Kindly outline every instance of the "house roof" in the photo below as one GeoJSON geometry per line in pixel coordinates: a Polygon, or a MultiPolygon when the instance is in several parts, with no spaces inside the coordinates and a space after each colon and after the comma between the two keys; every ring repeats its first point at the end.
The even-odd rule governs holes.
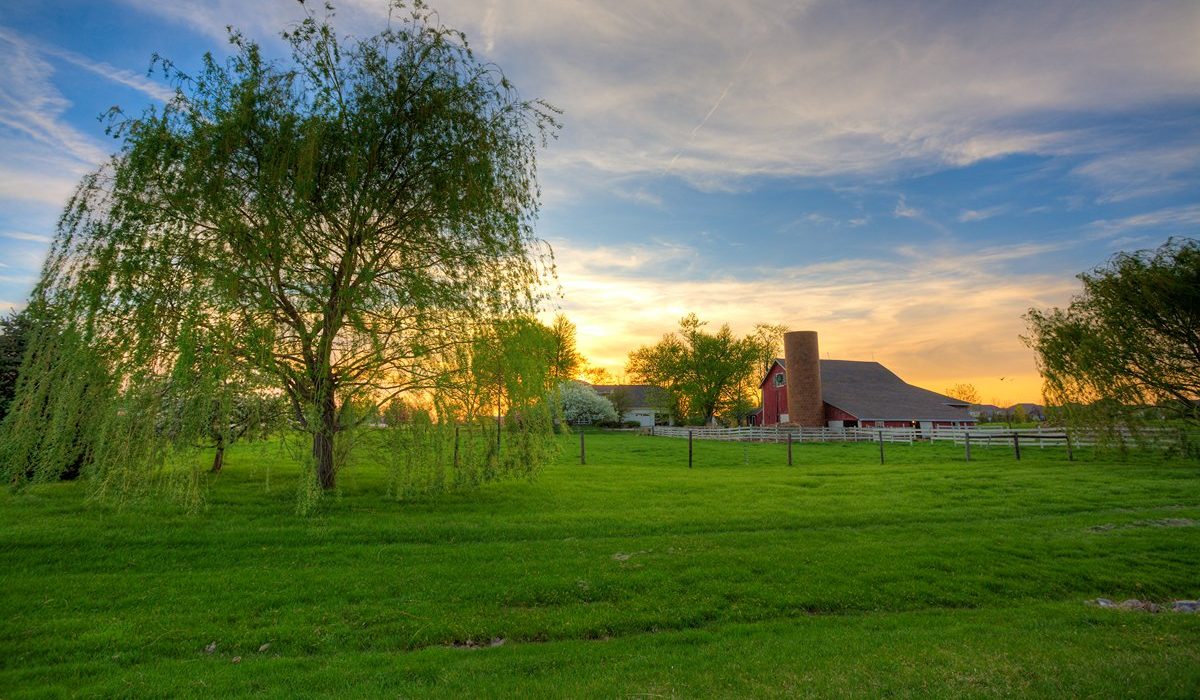
{"type": "Polygon", "coordinates": [[[653,405],[651,392],[657,390],[657,387],[650,385],[593,385],[593,389],[599,394],[603,396],[607,396],[617,390],[624,390],[628,397],[629,404],[631,408],[649,408],[653,405]]]}
{"type": "MultiPolygon", "coordinates": [[[[959,400],[908,384],[878,362],[821,359],[820,364],[822,398],[824,402],[863,420],[941,420],[958,421],[973,420],[967,412],[967,404],[959,400]]],[[[783,359],[777,359],[777,363],[783,364],[783,359]]]]}

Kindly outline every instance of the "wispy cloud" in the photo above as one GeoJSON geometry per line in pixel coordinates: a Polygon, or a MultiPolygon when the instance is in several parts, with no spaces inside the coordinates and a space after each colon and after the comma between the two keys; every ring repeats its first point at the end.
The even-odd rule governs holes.
{"type": "Polygon", "coordinates": [[[981,221],[997,216],[1005,211],[1007,207],[1001,206],[995,206],[977,210],[964,210],[958,215],[957,220],[961,223],[967,223],[981,221]]]}
{"type": "Polygon", "coordinates": [[[0,233],[0,237],[21,241],[25,241],[48,244],[52,241],[51,237],[44,235],[18,231],[5,231],[0,233]]]}
{"type": "MultiPolygon", "coordinates": [[[[1011,154],[1070,156],[1081,162],[1078,178],[1103,190],[1101,197],[1137,197],[1179,183],[1120,183],[1121,178],[1141,179],[1154,168],[1136,163],[1156,157],[1144,143],[1130,149],[1119,132],[1064,122],[1063,115],[1125,114],[1200,93],[1194,5],[1190,0],[1164,0],[1151,6],[1104,0],[1079,6],[1020,2],[991,4],[985,13],[961,4],[917,5],[867,2],[666,0],[649,4],[630,0],[599,3],[517,0],[439,0],[439,18],[473,36],[521,87],[565,109],[567,129],[540,163],[547,192],[560,192],[584,182],[668,173],[706,191],[737,192],[757,176],[885,178],[966,165],[1011,154]],[[1113,170],[1087,164],[1118,152],[1129,151],[1129,167],[1113,170]]],[[[291,2],[244,3],[240,0],[123,0],[128,4],[221,38],[230,23],[268,41],[302,14],[291,2]]],[[[350,33],[376,32],[388,9],[376,0],[347,0],[339,5],[339,23],[350,33]]]]}
{"type": "Polygon", "coordinates": [[[905,195],[900,195],[893,211],[893,215],[898,218],[911,218],[916,219],[922,216],[921,210],[914,207],[908,206],[905,195]]]}
{"type": "Polygon", "coordinates": [[[664,200],[658,195],[652,192],[645,187],[628,188],[623,186],[617,186],[612,189],[613,194],[628,201],[643,205],[661,209],[664,205],[664,200]]]}
{"type": "Polygon", "coordinates": [[[6,68],[0,76],[0,124],[19,137],[3,137],[5,141],[29,153],[31,144],[49,150],[49,155],[64,154],[79,162],[99,163],[106,155],[91,139],[65,122],[62,117],[71,104],[52,84],[53,68],[36,49],[7,30],[0,29],[0,63],[6,68]]]}
{"type": "Polygon", "coordinates": [[[643,243],[620,246],[597,246],[579,247],[564,239],[550,240],[556,252],[560,271],[584,269],[600,272],[607,275],[663,277],[668,270],[677,272],[694,264],[700,259],[698,251],[690,246],[664,241],[649,241],[643,243]],[[561,261],[566,254],[569,262],[567,268],[563,268],[561,261]]]}
{"type": "MultiPolygon", "coordinates": [[[[1173,143],[1151,146],[1140,146],[1136,143],[1117,142],[1111,152],[1100,154],[1072,170],[1071,174],[1089,181],[1102,192],[1097,201],[1104,203],[1115,203],[1148,196],[1158,196],[1179,192],[1189,188],[1194,191],[1200,187],[1200,143],[1173,143]]],[[[1200,139],[1200,127],[1193,125],[1185,131],[1191,140],[1200,139]]]]}
{"type": "Polygon", "coordinates": [[[94,61],[80,54],[57,47],[38,43],[37,48],[45,54],[57,57],[110,81],[133,89],[162,102],[169,102],[174,96],[174,91],[167,87],[135,72],[113,66],[107,63],[94,61]]]}
{"type": "MultiPolygon", "coordinates": [[[[920,5],[856,2],[664,0],[649,5],[633,0],[593,3],[546,0],[491,0],[483,12],[475,0],[443,0],[437,5],[442,20],[483,39],[484,48],[515,80],[566,110],[568,130],[543,163],[549,179],[661,173],[666,169],[700,187],[728,191],[739,179],[760,175],[790,176],[883,175],[963,165],[1014,153],[1105,155],[1095,147],[1110,135],[1063,125],[1062,114],[1120,113],[1198,92],[1200,53],[1195,40],[1195,8],[1191,0],[1168,0],[1149,6],[1106,0],[1072,7],[1054,3],[1000,3],[981,13],[964,5],[920,5]]],[[[238,0],[125,1],[220,37],[229,22],[267,38],[298,13],[286,3],[246,5],[238,0]]],[[[353,31],[372,31],[385,13],[382,2],[351,0],[339,7],[344,26],[353,31]]]]}
{"type": "Polygon", "coordinates": [[[1140,214],[1114,219],[1107,219],[1092,221],[1091,228],[1098,230],[1100,236],[1110,235],[1134,229],[1149,228],[1159,228],[1176,229],[1175,233],[1194,233],[1196,228],[1200,226],[1200,205],[1185,205],[1165,208],[1140,214]]]}

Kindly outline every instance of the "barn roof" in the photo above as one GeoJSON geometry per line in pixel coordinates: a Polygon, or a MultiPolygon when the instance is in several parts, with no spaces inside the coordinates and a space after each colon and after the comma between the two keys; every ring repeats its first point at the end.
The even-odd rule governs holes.
{"type": "Polygon", "coordinates": [[[967,404],[959,400],[908,384],[878,362],[821,359],[820,363],[822,400],[862,420],[935,420],[959,421],[973,420],[966,411],[967,404]]]}
{"type": "Polygon", "coordinates": [[[838,360],[820,360],[822,398],[825,402],[855,416],[861,420],[882,419],[905,420],[971,420],[966,410],[967,404],[956,399],[908,384],[878,362],[869,362],[838,360]]]}

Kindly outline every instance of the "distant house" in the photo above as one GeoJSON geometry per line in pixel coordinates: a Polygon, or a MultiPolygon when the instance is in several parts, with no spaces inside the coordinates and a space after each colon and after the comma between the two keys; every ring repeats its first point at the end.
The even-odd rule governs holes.
{"type": "Polygon", "coordinates": [[[1006,412],[1004,409],[994,404],[971,404],[968,409],[968,413],[979,420],[988,421],[996,420],[1003,417],[1006,412]]]}
{"type": "Polygon", "coordinates": [[[657,387],[650,385],[593,385],[593,389],[602,396],[612,399],[614,393],[620,392],[625,394],[626,409],[619,419],[624,422],[635,422],[644,427],[651,427],[655,425],[656,416],[666,413],[655,400],[655,393],[661,390],[657,387]]]}
{"type": "Polygon", "coordinates": [[[751,418],[756,425],[790,424],[813,427],[914,427],[923,428],[975,425],[977,419],[968,413],[966,402],[911,385],[877,362],[819,359],[816,332],[785,333],[785,358],[776,359],[760,383],[763,407],[751,418]]]}
{"type": "Polygon", "coordinates": [[[1035,403],[1018,403],[1006,408],[999,407],[993,404],[972,404],[968,410],[971,415],[982,421],[1003,421],[1010,420],[1018,406],[1022,408],[1029,421],[1045,421],[1045,407],[1035,403]]]}
{"type": "Polygon", "coordinates": [[[1022,408],[1030,421],[1045,421],[1045,409],[1042,405],[1034,403],[1017,403],[1005,410],[1009,416],[1013,415],[1018,407],[1022,408]]]}

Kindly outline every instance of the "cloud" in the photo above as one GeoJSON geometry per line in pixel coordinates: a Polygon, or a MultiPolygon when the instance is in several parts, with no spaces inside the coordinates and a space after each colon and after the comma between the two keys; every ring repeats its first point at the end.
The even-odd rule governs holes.
{"type": "MultiPolygon", "coordinates": [[[[1096,147],[1114,137],[1091,128],[1064,127],[1063,114],[1119,114],[1200,93],[1200,51],[1195,40],[1195,10],[1191,0],[1169,0],[1151,5],[1104,0],[1083,5],[1018,1],[987,6],[861,2],[665,0],[651,4],[627,0],[599,3],[552,0],[490,0],[483,9],[475,0],[443,0],[437,4],[441,20],[481,39],[488,58],[499,62],[518,86],[565,109],[566,131],[542,163],[548,181],[671,173],[703,189],[728,191],[754,176],[878,177],[964,165],[1013,153],[1104,156],[1096,147]]],[[[283,0],[248,6],[238,0],[125,1],[218,37],[229,22],[267,39],[299,16],[296,8],[283,0]]],[[[350,0],[339,5],[339,21],[347,32],[363,34],[380,28],[387,11],[376,0],[350,0]]],[[[1137,177],[1139,165],[1123,171],[1137,177]]]]}
{"type": "MultiPolygon", "coordinates": [[[[1164,146],[1140,147],[1135,143],[1117,142],[1111,152],[1097,155],[1071,171],[1071,175],[1084,179],[1100,190],[1099,203],[1116,203],[1142,197],[1171,194],[1190,188],[1200,188],[1200,145],[1193,143],[1172,143],[1164,146]]],[[[1200,139],[1200,130],[1194,126],[1187,132],[1193,140],[1200,139]]]]}
{"type": "Polygon", "coordinates": [[[90,138],[66,123],[61,117],[71,104],[52,84],[53,67],[40,56],[38,50],[9,31],[0,28],[0,63],[6,67],[0,78],[0,125],[10,133],[0,135],[0,144],[12,145],[29,154],[32,146],[48,151],[47,155],[65,156],[77,162],[98,163],[107,156],[90,138]]]}
{"type": "Polygon", "coordinates": [[[1175,233],[1194,235],[1196,227],[1200,227],[1200,205],[1181,205],[1115,219],[1105,219],[1093,221],[1089,227],[1098,230],[1097,237],[1103,237],[1141,228],[1162,228],[1175,229],[1175,233]]]}
{"type": "Polygon", "coordinates": [[[921,218],[922,214],[921,210],[907,205],[906,198],[904,195],[900,195],[893,211],[893,215],[898,218],[911,218],[916,219],[921,218]]]}
{"type": "Polygon", "coordinates": [[[549,240],[555,251],[556,265],[558,261],[567,250],[572,269],[584,268],[608,275],[637,276],[663,276],[666,271],[671,270],[677,273],[697,263],[700,253],[693,247],[665,241],[650,241],[646,243],[617,246],[597,246],[579,247],[564,239],[549,240]]]}
{"type": "Polygon", "coordinates": [[[52,242],[52,238],[46,235],[17,231],[0,232],[0,237],[16,240],[34,242],[48,244],[52,242]]]}
{"type": "Polygon", "coordinates": [[[612,193],[625,200],[659,209],[664,208],[664,201],[659,195],[655,194],[644,187],[639,187],[631,189],[621,186],[617,186],[612,189],[612,193]]]}
{"type": "Polygon", "coordinates": [[[1007,209],[1003,206],[996,206],[978,210],[964,210],[958,215],[957,220],[961,223],[967,223],[986,220],[1002,213],[1007,209]]]}
{"type": "MultiPolygon", "coordinates": [[[[124,4],[146,13],[164,18],[188,27],[215,40],[217,46],[225,46],[229,37],[227,27],[232,26],[257,39],[277,39],[280,31],[296,24],[304,17],[304,9],[297,3],[284,0],[266,0],[249,4],[241,0],[178,0],[171,2],[156,0],[123,0],[124,4]]],[[[370,27],[360,19],[365,9],[376,23],[372,33],[378,31],[378,20],[386,20],[388,3],[364,1],[339,3],[338,14],[342,20],[350,20],[348,29],[370,27]]],[[[310,2],[310,8],[320,6],[310,2]]]]}
{"type": "Polygon", "coordinates": [[[94,61],[78,53],[45,44],[35,44],[42,53],[57,57],[115,83],[134,89],[152,98],[165,103],[171,100],[175,94],[173,90],[132,71],[115,67],[107,63],[94,61]]]}
{"type": "MultiPolygon", "coordinates": [[[[159,100],[171,99],[172,91],[132,72],[88,58],[76,52],[42,43],[0,26],[0,63],[6,67],[0,75],[0,153],[0,201],[5,205],[0,224],[16,227],[34,225],[38,222],[51,222],[74,191],[81,177],[108,157],[93,137],[70,125],[66,116],[72,104],[54,85],[55,69],[49,59],[60,59],[120,85],[138,90],[159,100]]],[[[0,276],[6,295],[13,293],[10,287],[27,288],[33,284],[50,240],[49,236],[24,230],[8,230],[0,234],[7,242],[0,249],[12,273],[0,276]]]]}

